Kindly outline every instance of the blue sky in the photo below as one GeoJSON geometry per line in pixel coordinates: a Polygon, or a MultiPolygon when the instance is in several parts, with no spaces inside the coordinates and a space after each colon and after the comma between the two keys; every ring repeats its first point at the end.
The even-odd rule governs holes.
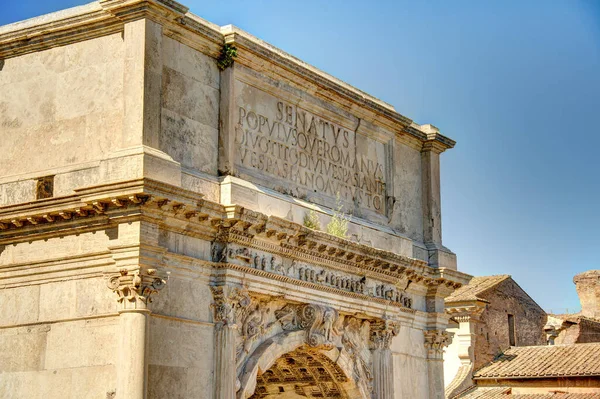
{"type": "MultiPolygon", "coordinates": [[[[600,269],[600,156],[600,19],[600,2],[594,0],[462,1],[326,1],[306,0],[301,2],[233,0],[227,2],[191,0],[183,3],[194,13],[219,25],[233,24],[343,80],[394,105],[399,112],[421,124],[432,123],[458,142],[456,148],[442,154],[443,243],[458,254],[459,269],[474,275],[509,274],[546,310],[580,309],[572,279],[575,274],[590,269],[600,269]]],[[[87,2],[83,1],[4,1],[0,15],[0,25],[87,2]]]]}

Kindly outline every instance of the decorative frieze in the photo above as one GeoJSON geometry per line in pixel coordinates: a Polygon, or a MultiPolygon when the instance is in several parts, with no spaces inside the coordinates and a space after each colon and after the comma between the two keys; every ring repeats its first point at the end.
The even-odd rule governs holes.
{"type": "Polygon", "coordinates": [[[158,276],[155,269],[151,269],[130,271],[126,269],[121,269],[118,275],[114,275],[108,279],[107,286],[119,296],[117,300],[122,306],[121,310],[146,309],[148,304],[152,302],[152,296],[165,287],[166,280],[158,276]]]}
{"type": "Polygon", "coordinates": [[[333,271],[322,267],[312,266],[294,259],[288,259],[275,255],[232,244],[223,245],[222,243],[212,242],[212,260],[221,263],[229,263],[238,264],[258,270],[269,272],[299,280],[350,292],[391,301],[407,308],[412,308],[412,299],[406,292],[391,284],[385,284],[364,276],[358,276],[338,271],[333,271]]]}

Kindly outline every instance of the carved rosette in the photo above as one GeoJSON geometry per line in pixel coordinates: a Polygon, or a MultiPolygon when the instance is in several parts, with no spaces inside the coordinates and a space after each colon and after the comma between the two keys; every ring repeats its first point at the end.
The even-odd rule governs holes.
{"type": "Polygon", "coordinates": [[[137,270],[133,272],[122,268],[118,275],[110,276],[107,282],[107,286],[118,295],[117,301],[122,305],[121,310],[143,310],[147,309],[148,304],[152,302],[151,296],[157,293],[166,285],[166,280],[158,276],[155,269],[148,269],[144,271],[137,270]]]}
{"type": "Polygon", "coordinates": [[[241,321],[239,316],[241,312],[249,306],[251,302],[251,299],[247,290],[243,288],[224,286],[211,286],[214,301],[211,305],[213,312],[213,319],[217,327],[228,326],[234,327],[241,321]]]}
{"type": "Polygon", "coordinates": [[[452,341],[452,334],[444,330],[424,330],[425,341],[424,345],[428,351],[429,358],[438,359],[442,359],[444,348],[448,346],[452,341]]]}
{"type": "Polygon", "coordinates": [[[398,334],[400,329],[400,325],[397,321],[388,319],[384,319],[371,323],[370,334],[370,349],[374,350],[381,349],[389,349],[391,344],[392,338],[398,334]]]}

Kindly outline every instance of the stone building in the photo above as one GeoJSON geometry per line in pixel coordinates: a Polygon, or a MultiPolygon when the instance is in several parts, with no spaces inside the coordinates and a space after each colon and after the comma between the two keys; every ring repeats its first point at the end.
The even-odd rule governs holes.
{"type": "Polygon", "coordinates": [[[585,344],[515,347],[508,349],[495,359],[474,373],[475,386],[453,397],[463,399],[545,399],[549,398],[560,399],[596,399],[600,397],[600,343],[585,344]]]}
{"type": "Polygon", "coordinates": [[[446,395],[451,398],[473,385],[473,373],[491,361],[509,347],[540,345],[545,345],[546,339],[543,329],[547,319],[546,312],[508,275],[473,277],[469,283],[458,289],[446,299],[446,311],[451,317],[448,331],[455,335],[453,341],[444,355],[444,370],[446,385],[446,395]]]}
{"type": "Polygon", "coordinates": [[[440,154],[455,144],[432,125],[418,125],[388,105],[234,27],[218,27],[188,12],[186,7],[172,0],[103,0],[0,28],[0,125],[2,129],[0,173],[0,398],[207,398],[224,399],[313,397],[326,398],[443,398],[444,387],[442,353],[450,340],[443,299],[469,279],[456,269],[456,256],[441,243],[440,154]],[[340,203],[349,215],[347,236],[341,238],[305,227],[302,220],[311,212],[326,226],[340,203]],[[235,46],[238,57],[228,58],[235,46]]]}
{"type": "Polygon", "coordinates": [[[600,270],[591,270],[574,276],[574,280],[582,308],[581,312],[575,314],[553,315],[549,315],[548,322],[544,328],[547,335],[547,340],[549,344],[567,344],[600,342],[600,270]]]}

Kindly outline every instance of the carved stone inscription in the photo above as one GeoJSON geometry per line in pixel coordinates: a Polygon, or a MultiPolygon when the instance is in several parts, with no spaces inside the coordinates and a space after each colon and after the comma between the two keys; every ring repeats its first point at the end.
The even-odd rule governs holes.
{"type": "MultiPolygon", "coordinates": [[[[270,185],[283,190],[298,197],[303,198],[316,194],[335,198],[339,195],[342,200],[379,213],[385,213],[385,181],[386,171],[383,144],[367,138],[354,132],[355,127],[345,127],[253,88],[243,85],[244,100],[239,102],[236,108],[235,146],[237,155],[236,160],[239,166],[269,178],[275,177],[278,183],[270,185]]],[[[275,183],[271,179],[266,183],[275,183]]]]}

